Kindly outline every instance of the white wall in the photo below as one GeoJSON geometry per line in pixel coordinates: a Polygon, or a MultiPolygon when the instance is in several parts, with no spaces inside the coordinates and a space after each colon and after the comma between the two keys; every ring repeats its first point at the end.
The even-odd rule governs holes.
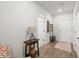
{"type": "Polygon", "coordinates": [[[54,21],[53,19],[54,23],[54,34],[56,37],[57,42],[58,41],[62,41],[71,42],[73,38],[72,37],[72,13],[70,12],[68,13],[66,13],[60,14],[56,16],[54,16],[54,21]]]}
{"type": "MultiPolygon", "coordinates": [[[[24,52],[23,43],[26,39],[26,31],[28,26],[33,25],[31,26],[36,26],[37,24],[37,18],[39,14],[44,15],[45,16],[47,20],[51,20],[52,19],[49,13],[37,4],[34,2],[10,2],[6,1],[8,2],[0,2],[0,44],[4,44],[7,45],[12,48],[13,56],[14,57],[24,57],[24,52]]],[[[47,35],[48,37],[46,38],[49,38],[48,33],[47,35]]]]}

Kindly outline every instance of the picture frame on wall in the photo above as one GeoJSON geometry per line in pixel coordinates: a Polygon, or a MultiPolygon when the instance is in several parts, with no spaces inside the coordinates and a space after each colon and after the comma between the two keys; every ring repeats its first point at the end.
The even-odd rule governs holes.
{"type": "Polygon", "coordinates": [[[47,34],[49,31],[49,21],[47,19],[47,34]]]}

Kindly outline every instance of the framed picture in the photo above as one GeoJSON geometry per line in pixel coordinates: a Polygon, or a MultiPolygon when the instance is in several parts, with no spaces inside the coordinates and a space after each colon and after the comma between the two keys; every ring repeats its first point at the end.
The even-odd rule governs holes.
{"type": "Polygon", "coordinates": [[[49,21],[47,19],[47,34],[49,31],[49,21]]]}

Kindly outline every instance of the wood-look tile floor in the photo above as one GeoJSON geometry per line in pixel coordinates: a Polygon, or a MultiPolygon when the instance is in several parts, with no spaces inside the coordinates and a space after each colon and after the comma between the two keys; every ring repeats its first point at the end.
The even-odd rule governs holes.
{"type": "Polygon", "coordinates": [[[70,52],[68,52],[58,49],[54,48],[54,47],[57,42],[51,42],[45,45],[40,48],[40,56],[37,58],[77,58],[77,56],[74,50],[72,45],[71,44],[72,50],[71,54],[70,52]]]}

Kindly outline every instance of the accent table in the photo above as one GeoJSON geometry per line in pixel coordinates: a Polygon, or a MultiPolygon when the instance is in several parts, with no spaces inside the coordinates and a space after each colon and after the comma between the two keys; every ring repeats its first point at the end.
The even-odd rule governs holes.
{"type": "Polygon", "coordinates": [[[25,57],[30,56],[33,58],[35,58],[36,55],[40,56],[39,55],[39,44],[38,43],[39,39],[30,39],[32,40],[24,41],[25,47],[25,57]],[[27,54],[27,52],[28,52],[28,53],[27,54]]]}

